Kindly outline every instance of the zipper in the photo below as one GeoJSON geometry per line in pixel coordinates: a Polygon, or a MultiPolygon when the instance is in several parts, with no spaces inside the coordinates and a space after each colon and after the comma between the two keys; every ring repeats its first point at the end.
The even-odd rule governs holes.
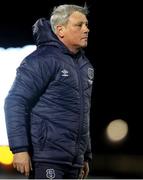
{"type": "Polygon", "coordinates": [[[78,131],[79,129],[78,136],[76,142],[76,151],[77,155],[79,151],[79,145],[80,139],[81,129],[84,115],[83,117],[83,97],[84,99],[83,92],[83,87],[81,78],[79,64],[78,63],[78,59],[74,59],[75,65],[76,66],[76,70],[78,78],[79,86],[80,100],[80,117],[78,131]]]}

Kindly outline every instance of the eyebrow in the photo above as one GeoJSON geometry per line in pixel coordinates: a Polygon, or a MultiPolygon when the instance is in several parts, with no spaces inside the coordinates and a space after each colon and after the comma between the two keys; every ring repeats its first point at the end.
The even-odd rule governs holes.
{"type": "Polygon", "coordinates": [[[88,25],[88,21],[84,22],[86,21],[80,21],[73,24],[78,25],[84,25],[82,24],[88,25]]]}
{"type": "Polygon", "coordinates": [[[88,24],[88,21],[80,21],[76,22],[76,24],[80,23],[84,24],[82,23],[88,24]]]}

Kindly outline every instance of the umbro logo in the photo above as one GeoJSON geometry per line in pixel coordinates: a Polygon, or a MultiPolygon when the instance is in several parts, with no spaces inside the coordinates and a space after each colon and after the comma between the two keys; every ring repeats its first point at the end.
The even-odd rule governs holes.
{"type": "Polygon", "coordinates": [[[67,77],[69,76],[69,72],[65,69],[64,69],[60,72],[62,72],[62,75],[60,76],[67,77]]]}

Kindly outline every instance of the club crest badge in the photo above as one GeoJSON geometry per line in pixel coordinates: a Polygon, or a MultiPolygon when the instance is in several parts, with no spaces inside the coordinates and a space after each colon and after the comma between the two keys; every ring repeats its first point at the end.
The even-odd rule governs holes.
{"type": "Polygon", "coordinates": [[[53,169],[47,169],[46,172],[46,177],[49,179],[54,179],[55,177],[55,170],[53,169]]]}
{"type": "Polygon", "coordinates": [[[88,78],[91,80],[93,80],[94,76],[94,69],[90,68],[88,68],[88,78]]]}

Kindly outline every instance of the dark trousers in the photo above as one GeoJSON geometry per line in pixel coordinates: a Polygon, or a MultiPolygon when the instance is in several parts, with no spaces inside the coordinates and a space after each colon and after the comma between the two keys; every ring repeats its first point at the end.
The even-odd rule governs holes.
{"type": "Polygon", "coordinates": [[[33,171],[31,171],[31,173],[29,177],[29,179],[79,179],[80,172],[81,168],[78,168],[67,165],[50,163],[45,163],[37,162],[33,164],[33,171]]]}

